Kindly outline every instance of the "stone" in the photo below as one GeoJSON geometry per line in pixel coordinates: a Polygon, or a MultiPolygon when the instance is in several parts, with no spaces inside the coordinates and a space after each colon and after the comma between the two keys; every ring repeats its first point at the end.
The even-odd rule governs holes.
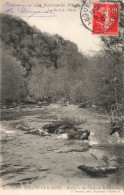
{"type": "Polygon", "coordinates": [[[74,126],[73,124],[68,124],[66,125],[61,125],[56,129],[55,133],[57,134],[61,134],[66,133],[70,130],[72,130],[77,131],[77,130],[74,126]]]}
{"type": "Polygon", "coordinates": [[[56,122],[54,123],[51,124],[51,123],[43,126],[43,129],[49,133],[55,133],[56,130],[60,125],[61,124],[56,122]]]}
{"type": "Polygon", "coordinates": [[[81,139],[84,140],[88,140],[88,139],[90,135],[90,131],[88,130],[84,130],[82,133],[81,139]]]}
{"type": "Polygon", "coordinates": [[[36,135],[40,135],[40,133],[38,129],[33,129],[35,130],[32,130],[28,133],[31,134],[36,135]]]}
{"type": "Polygon", "coordinates": [[[28,131],[32,129],[32,128],[22,124],[20,124],[16,126],[16,130],[17,129],[25,131],[28,131]]]}
{"type": "Polygon", "coordinates": [[[69,139],[73,139],[82,140],[88,140],[88,139],[90,135],[90,131],[88,130],[79,130],[75,131],[75,129],[70,130],[68,131],[68,135],[69,139]]]}
{"type": "Polygon", "coordinates": [[[69,129],[67,130],[68,138],[71,139],[76,139],[77,131],[76,133],[75,129],[69,129]]]}
{"type": "Polygon", "coordinates": [[[83,171],[92,177],[105,177],[109,174],[115,173],[119,168],[117,167],[103,167],[99,166],[95,167],[90,167],[85,165],[81,165],[77,167],[79,169],[83,171]]]}
{"type": "Polygon", "coordinates": [[[50,104],[46,101],[41,101],[43,102],[38,102],[38,106],[48,106],[50,104]]]}
{"type": "Polygon", "coordinates": [[[42,130],[36,129],[34,129],[30,131],[25,134],[29,134],[42,136],[50,136],[50,134],[49,133],[42,130]]]}
{"type": "Polygon", "coordinates": [[[68,139],[68,135],[65,133],[60,135],[56,138],[59,139],[68,139]]]}
{"type": "Polygon", "coordinates": [[[86,106],[86,104],[84,103],[82,103],[77,106],[80,108],[85,108],[86,106]]]}
{"type": "Polygon", "coordinates": [[[93,108],[94,108],[98,107],[95,105],[90,106],[93,108]]]}
{"type": "Polygon", "coordinates": [[[79,125],[79,129],[77,125],[77,127],[73,124],[67,124],[61,125],[64,123],[60,122],[53,122],[55,123],[51,123],[43,126],[43,130],[44,130],[49,133],[62,134],[66,134],[68,135],[68,139],[72,139],[73,141],[73,139],[82,140],[88,140],[88,139],[90,135],[90,131],[88,130],[82,130],[80,126],[79,125]]]}
{"type": "Polygon", "coordinates": [[[65,133],[65,129],[64,126],[60,126],[60,127],[56,129],[55,133],[57,134],[61,134],[65,133]]]}
{"type": "Polygon", "coordinates": [[[40,129],[40,136],[50,136],[50,134],[48,132],[42,131],[40,129]]]}
{"type": "Polygon", "coordinates": [[[38,106],[42,106],[42,102],[38,102],[38,104],[37,102],[38,106]]]}

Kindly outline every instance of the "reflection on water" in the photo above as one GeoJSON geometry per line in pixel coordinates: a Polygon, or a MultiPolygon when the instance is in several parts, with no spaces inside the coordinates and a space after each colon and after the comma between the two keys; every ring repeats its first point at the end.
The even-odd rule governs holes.
{"type": "MultiPolygon", "coordinates": [[[[78,185],[85,186],[89,185],[96,186],[103,186],[107,187],[108,185],[113,187],[117,185],[121,188],[123,186],[124,174],[124,168],[119,169],[116,173],[112,174],[105,178],[91,178],[82,171],[77,168],[79,165],[96,166],[124,166],[124,145],[114,143],[110,144],[109,143],[96,145],[89,147],[85,144],[79,141],[70,141],[57,139],[55,134],[47,137],[41,137],[37,135],[25,134],[25,132],[20,130],[16,129],[16,125],[23,121],[27,124],[35,127],[36,128],[42,128],[42,126],[48,122],[55,121],[58,115],[65,112],[64,108],[47,108],[25,107],[20,111],[16,108],[8,111],[4,111],[2,125],[3,127],[1,135],[1,142],[2,146],[1,151],[2,160],[1,165],[1,170],[0,174],[2,179],[2,186],[29,186],[56,185],[78,185]],[[87,148],[86,151],[82,149],[87,148]]],[[[84,111],[86,116],[87,114],[90,121],[92,118],[92,113],[86,110],[82,110],[81,115],[84,111]]],[[[74,108],[72,112],[76,112],[74,108]]],[[[94,125],[96,122],[94,119],[94,125]]]]}

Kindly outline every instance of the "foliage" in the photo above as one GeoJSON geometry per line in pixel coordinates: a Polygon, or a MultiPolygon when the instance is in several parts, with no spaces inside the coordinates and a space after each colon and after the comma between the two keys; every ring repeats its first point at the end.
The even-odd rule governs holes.
{"type": "Polygon", "coordinates": [[[16,58],[15,58],[6,51],[4,51],[2,52],[1,65],[1,94],[2,102],[5,104],[10,102],[19,100],[23,99],[25,95],[24,82],[22,74],[23,74],[23,69],[19,62],[18,62],[16,58]]]}
{"type": "Polygon", "coordinates": [[[70,116],[63,116],[61,117],[59,123],[60,121],[61,125],[80,125],[85,123],[86,121],[86,119],[82,118],[78,118],[73,116],[69,117],[70,116]]]}
{"type": "MultiPolygon", "coordinates": [[[[123,15],[123,5],[121,2],[120,19],[120,29],[119,36],[101,36],[104,46],[103,50],[93,57],[85,56],[79,52],[76,44],[69,41],[65,40],[60,36],[56,35],[50,35],[47,33],[43,33],[34,27],[30,27],[26,22],[18,18],[8,15],[1,15],[1,41],[4,46],[3,50],[7,52],[7,59],[3,51],[3,65],[4,63],[8,67],[10,62],[11,66],[7,68],[10,72],[9,78],[14,80],[11,88],[20,89],[19,85],[21,85],[23,93],[25,94],[25,89],[29,96],[38,101],[46,100],[55,102],[63,98],[73,103],[81,103],[94,104],[103,107],[110,114],[112,107],[115,112],[120,114],[119,105],[124,105],[124,76],[123,53],[122,55],[123,47],[123,21],[122,23],[123,15]],[[22,77],[22,73],[25,79],[25,83],[22,77]],[[14,82],[18,76],[18,82],[14,82]],[[13,71],[9,70],[12,68],[13,71]]],[[[15,91],[12,98],[12,93],[6,93],[10,90],[8,82],[5,78],[3,83],[7,83],[2,86],[4,90],[5,87],[6,95],[2,91],[3,97],[1,98],[7,97],[10,99],[15,97],[15,99],[19,97],[21,93],[16,90],[15,91]]],[[[3,74],[8,74],[5,70],[3,74]]]]}
{"type": "MultiPolygon", "coordinates": [[[[124,16],[124,3],[121,1],[119,1],[120,3],[119,18],[119,36],[102,36],[101,38],[104,43],[105,47],[106,54],[104,55],[108,55],[108,54],[112,56],[111,63],[111,64],[109,67],[109,75],[108,79],[110,87],[110,88],[112,91],[112,98],[111,103],[110,105],[114,104],[112,103],[116,104],[116,109],[118,113],[119,109],[119,104],[121,104],[123,108],[124,102],[124,61],[123,63],[124,55],[124,48],[123,44],[124,40],[124,22],[123,24],[124,16]]],[[[111,105],[110,108],[111,110],[111,105]]]]}

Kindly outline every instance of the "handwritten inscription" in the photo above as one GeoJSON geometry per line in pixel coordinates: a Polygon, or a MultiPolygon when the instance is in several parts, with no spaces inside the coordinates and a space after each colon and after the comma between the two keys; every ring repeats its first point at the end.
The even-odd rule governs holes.
{"type": "Polygon", "coordinates": [[[29,19],[35,17],[51,17],[53,18],[57,16],[62,13],[69,12],[75,12],[79,10],[80,8],[80,4],[74,3],[76,4],[70,3],[68,3],[68,1],[64,3],[45,3],[45,1],[41,3],[35,1],[34,5],[32,2],[32,4],[28,3],[28,5],[25,0],[25,3],[18,3],[6,1],[3,5],[3,9],[2,9],[4,13],[15,15],[21,17],[26,17],[24,18],[29,19]]]}
{"type": "Polygon", "coordinates": [[[43,5],[41,4],[35,3],[37,4],[21,4],[15,3],[5,2],[3,8],[4,6],[4,11],[2,12],[7,13],[14,14],[29,19],[33,17],[56,17],[56,15],[53,9],[46,7],[46,6],[44,3],[43,5]]]}

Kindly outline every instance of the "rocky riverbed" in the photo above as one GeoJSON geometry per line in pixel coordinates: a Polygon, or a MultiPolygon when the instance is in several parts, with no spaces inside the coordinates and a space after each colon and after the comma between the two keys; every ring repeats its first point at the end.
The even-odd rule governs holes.
{"type": "Polygon", "coordinates": [[[108,119],[104,114],[100,114],[93,108],[78,108],[72,105],[66,106],[52,104],[48,106],[26,105],[13,108],[2,109],[1,134],[1,169],[0,173],[1,177],[1,185],[5,187],[8,186],[42,186],[46,185],[63,186],[71,185],[90,186],[103,186],[107,188],[117,186],[122,189],[124,176],[124,150],[123,139],[119,138],[118,134],[109,135],[110,127],[108,119]],[[62,119],[63,118],[69,118],[79,122],[80,121],[84,121],[80,126],[81,129],[90,131],[89,140],[73,139],[64,139],[64,136],[54,133],[45,135],[41,132],[44,132],[43,126],[62,119]],[[29,128],[34,133],[27,133],[24,129],[18,128],[22,124],[29,128]],[[35,132],[35,130],[40,131],[40,134],[35,132]],[[94,174],[91,173],[95,170],[94,174]]]}

